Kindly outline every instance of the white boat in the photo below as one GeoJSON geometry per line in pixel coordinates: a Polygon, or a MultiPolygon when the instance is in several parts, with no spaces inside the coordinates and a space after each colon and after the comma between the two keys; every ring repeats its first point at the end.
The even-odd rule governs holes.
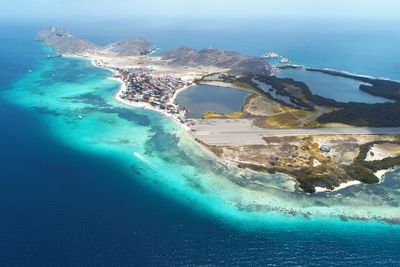
{"type": "Polygon", "coordinates": [[[80,119],[82,119],[83,118],[81,114],[79,114],[78,117],[80,119]]]}
{"type": "Polygon", "coordinates": [[[53,55],[48,54],[47,57],[49,59],[54,58],[61,57],[61,54],[57,54],[53,55]]]}
{"type": "Polygon", "coordinates": [[[134,153],[133,151],[133,155],[138,159],[143,162],[146,166],[152,169],[154,168],[151,166],[150,162],[147,161],[140,153],[135,151],[134,153]]]}

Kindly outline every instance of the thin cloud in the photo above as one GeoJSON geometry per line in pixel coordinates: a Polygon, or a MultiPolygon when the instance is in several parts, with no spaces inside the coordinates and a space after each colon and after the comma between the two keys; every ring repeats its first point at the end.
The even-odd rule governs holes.
{"type": "Polygon", "coordinates": [[[137,18],[144,17],[156,19],[162,17],[185,18],[224,17],[253,17],[257,18],[280,17],[355,17],[400,17],[400,0],[382,0],[378,1],[358,0],[284,0],[277,1],[263,0],[140,0],[82,0],[78,1],[64,0],[15,0],[13,1],[0,1],[0,16],[4,18],[100,18],[108,19],[123,18],[137,18]]]}

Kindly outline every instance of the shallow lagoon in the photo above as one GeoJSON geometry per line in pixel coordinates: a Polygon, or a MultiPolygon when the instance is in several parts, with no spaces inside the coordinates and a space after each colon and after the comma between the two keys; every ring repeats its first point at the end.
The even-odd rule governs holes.
{"type": "Polygon", "coordinates": [[[188,108],[187,117],[190,118],[201,118],[204,113],[211,112],[226,114],[234,113],[240,111],[243,104],[250,93],[244,91],[231,88],[213,86],[203,85],[197,85],[187,89],[179,94],[178,95],[175,101],[180,107],[188,108]]]}
{"type": "Polygon", "coordinates": [[[391,102],[388,99],[374,96],[360,90],[359,91],[359,86],[364,83],[352,79],[330,75],[322,73],[309,71],[302,69],[280,69],[274,74],[280,78],[289,78],[306,83],[309,87],[313,94],[320,95],[320,96],[333,99],[339,102],[351,102],[374,103],[378,103],[391,102]]]}

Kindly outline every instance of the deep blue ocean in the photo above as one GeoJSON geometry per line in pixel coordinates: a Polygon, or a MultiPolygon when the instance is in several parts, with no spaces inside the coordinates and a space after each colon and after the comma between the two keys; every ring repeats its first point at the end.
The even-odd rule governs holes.
{"type": "MultiPolygon", "coordinates": [[[[337,222],[328,227],[322,222],[298,223],[291,227],[253,228],[250,220],[245,227],[226,221],[226,217],[208,213],[194,207],[202,205],[175,198],[141,181],[140,172],[121,167],[120,161],[106,153],[98,154],[79,149],[60,141],[53,128],[43,117],[51,116],[42,110],[25,108],[0,96],[0,266],[231,266],[400,266],[400,227],[388,224],[361,222],[337,222]]],[[[289,57],[296,63],[316,67],[327,67],[400,80],[400,64],[398,60],[400,49],[400,29],[391,22],[385,22],[380,26],[373,22],[367,23],[368,27],[361,22],[327,22],[316,27],[314,22],[291,22],[261,21],[254,24],[231,21],[220,24],[212,22],[200,23],[171,22],[160,25],[151,23],[103,22],[56,22],[95,42],[104,43],[139,35],[149,39],[163,50],[187,44],[200,48],[210,46],[240,51],[247,54],[259,55],[268,51],[275,51],[289,57]]],[[[29,23],[3,22],[0,26],[0,91],[6,93],[16,89],[15,85],[30,69],[34,72],[40,68],[46,54],[42,46],[31,38],[42,27],[55,23],[48,21],[29,23]]],[[[119,112],[130,119],[146,124],[146,117],[119,112]]],[[[25,83],[26,90],[41,85],[25,83]]],[[[103,79],[110,74],[98,73],[103,79]]]]}

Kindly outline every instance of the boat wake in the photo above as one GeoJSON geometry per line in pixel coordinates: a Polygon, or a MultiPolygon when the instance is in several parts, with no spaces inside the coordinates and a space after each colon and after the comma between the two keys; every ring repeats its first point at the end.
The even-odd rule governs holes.
{"type": "Polygon", "coordinates": [[[133,151],[133,156],[135,157],[143,163],[149,168],[153,170],[154,170],[154,168],[150,162],[143,157],[140,153],[135,151],[134,153],[133,151]]]}

